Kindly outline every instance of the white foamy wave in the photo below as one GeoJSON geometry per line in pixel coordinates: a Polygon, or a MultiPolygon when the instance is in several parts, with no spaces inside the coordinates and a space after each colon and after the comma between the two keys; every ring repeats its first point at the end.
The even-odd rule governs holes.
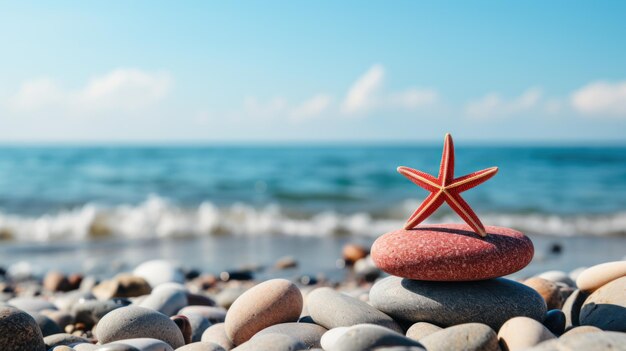
{"type": "MultiPolygon", "coordinates": [[[[278,206],[272,205],[258,208],[245,204],[236,204],[225,207],[218,207],[207,201],[195,208],[181,208],[160,197],[152,196],[142,203],[134,206],[126,205],[107,207],[91,204],[69,211],[35,217],[12,215],[0,213],[0,239],[23,241],[79,240],[103,236],[115,236],[127,238],[154,238],[212,235],[234,235],[239,236],[262,235],[323,236],[342,235],[360,235],[373,237],[402,226],[405,217],[399,215],[392,218],[376,218],[367,213],[341,214],[329,211],[310,215],[290,216],[278,206]]],[[[529,233],[559,235],[622,235],[626,233],[626,212],[601,216],[576,216],[572,217],[538,214],[486,214],[480,216],[485,224],[512,227],[529,233]]],[[[429,222],[460,222],[459,218],[453,215],[447,215],[442,218],[433,218],[429,222]]],[[[406,212],[403,205],[399,212],[406,212]]]]}

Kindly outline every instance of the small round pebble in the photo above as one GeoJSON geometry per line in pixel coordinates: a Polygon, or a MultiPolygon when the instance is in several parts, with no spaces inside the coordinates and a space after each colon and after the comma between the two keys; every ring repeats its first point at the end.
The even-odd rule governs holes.
{"type": "Polygon", "coordinates": [[[612,281],[604,285],[592,293],[585,301],[581,309],[579,317],[581,325],[590,325],[595,326],[603,330],[611,331],[626,332],[626,276],[612,281]]]}
{"type": "Polygon", "coordinates": [[[248,340],[259,331],[274,324],[297,321],[302,311],[303,303],[302,295],[297,286],[285,279],[272,279],[259,284],[248,290],[237,299],[228,310],[224,324],[226,333],[235,345],[240,345],[248,340]]]}
{"type": "Polygon", "coordinates": [[[186,306],[188,302],[186,289],[183,285],[176,283],[163,283],[153,289],[151,293],[137,305],[155,310],[168,316],[172,316],[178,311],[186,306]]]}
{"type": "Polygon", "coordinates": [[[581,291],[592,292],[612,281],[622,277],[626,276],[626,261],[614,261],[593,266],[586,269],[577,276],[576,284],[581,291]]]}
{"type": "Polygon", "coordinates": [[[558,336],[564,333],[566,320],[565,315],[561,310],[555,309],[547,312],[545,320],[543,322],[544,326],[550,330],[554,335],[558,336]]]}
{"type": "Polygon", "coordinates": [[[525,317],[514,317],[503,324],[498,333],[498,337],[505,350],[512,351],[522,350],[536,345],[546,340],[554,339],[557,337],[549,331],[545,326],[533,319],[525,317]]]}
{"type": "Polygon", "coordinates": [[[46,349],[41,331],[36,322],[29,314],[16,308],[4,306],[0,306],[0,350],[7,351],[44,351],[46,349]]]}
{"type": "Polygon", "coordinates": [[[321,336],[320,344],[322,349],[327,350],[331,349],[335,343],[350,327],[337,327],[329,330],[321,336]]]}
{"type": "Polygon", "coordinates": [[[152,289],[149,283],[143,278],[135,275],[124,273],[116,276],[112,279],[103,281],[92,289],[93,294],[100,300],[106,300],[118,297],[122,297],[126,298],[131,297],[135,297],[149,294],[152,289]]]}
{"type": "Polygon", "coordinates": [[[424,337],[439,331],[443,329],[442,328],[433,324],[425,322],[417,322],[412,325],[406,332],[406,336],[414,340],[419,340],[424,337]]]}
{"type": "Polygon", "coordinates": [[[202,334],[201,341],[206,342],[211,342],[219,345],[225,349],[226,351],[231,350],[234,346],[231,340],[227,336],[224,327],[224,323],[219,323],[211,326],[202,334]]]}
{"type": "Polygon", "coordinates": [[[562,283],[570,287],[576,288],[576,284],[572,278],[566,273],[562,271],[557,270],[548,271],[537,275],[537,277],[557,283],[562,283]]]}
{"type": "Polygon", "coordinates": [[[431,334],[420,339],[419,342],[429,351],[465,350],[468,351],[500,351],[497,334],[487,325],[479,323],[467,323],[449,327],[431,334]]]}
{"type": "Polygon", "coordinates": [[[360,351],[372,349],[376,347],[387,346],[411,346],[422,347],[422,344],[388,328],[379,325],[367,324],[357,324],[347,329],[331,346],[328,351],[360,351]]]}

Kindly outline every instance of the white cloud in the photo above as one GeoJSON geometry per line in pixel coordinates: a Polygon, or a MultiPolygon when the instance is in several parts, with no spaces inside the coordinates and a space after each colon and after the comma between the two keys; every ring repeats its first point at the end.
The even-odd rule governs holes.
{"type": "Polygon", "coordinates": [[[116,69],[104,75],[93,78],[81,88],[76,90],[63,89],[58,83],[49,78],[42,78],[24,82],[16,93],[9,101],[9,106],[18,111],[33,111],[50,108],[56,108],[79,111],[116,110],[134,110],[151,104],[166,96],[171,86],[171,78],[167,72],[148,72],[136,69],[116,69]]]}
{"type": "Polygon", "coordinates": [[[285,98],[281,97],[275,97],[266,102],[260,100],[253,96],[244,98],[244,113],[247,115],[257,117],[273,117],[284,114],[287,110],[288,104],[285,98]]]}
{"type": "Polygon", "coordinates": [[[572,93],[571,98],[571,103],[573,108],[580,113],[584,115],[606,117],[610,116],[617,117],[626,117],[626,81],[614,83],[599,81],[587,85],[572,93]]]}
{"type": "Polygon", "coordinates": [[[354,82],[348,91],[341,107],[341,112],[347,115],[352,115],[365,114],[377,109],[401,109],[412,110],[436,103],[440,97],[434,89],[424,89],[410,88],[403,91],[386,93],[382,90],[385,77],[385,71],[383,66],[378,64],[373,66],[354,82]]]}
{"type": "Polygon", "coordinates": [[[530,111],[541,106],[543,94],[541,90],[537,88],[530,88],[519,96],[509,100],[502,98],[498,93],[491,93],[486,95],[482,98],[475,101],[471,101],[465,105],[465,112],[468,116],[478,118],[488,118],[508,116],[530,111]]]}
{"type": "Polygon", "coordinates": [[[318,116],[327,111],[331,104],[332,99],[329,95],[323,94],[318,94],[300,104],[292,109],[290,113],[291,117],[296,120],[300,120],[318,116]]]}

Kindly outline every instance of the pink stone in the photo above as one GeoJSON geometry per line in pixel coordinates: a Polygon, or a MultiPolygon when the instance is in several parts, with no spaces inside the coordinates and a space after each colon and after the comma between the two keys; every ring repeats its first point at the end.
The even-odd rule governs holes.
{"type": "Polygon", "coordinates": [[[481,238],[467,224],[438,224],[436,225],[422,225],[410,230],[402,229],[384,234],[375,241],[371,249],[371,256],[377,267],[392,275],[415,280],[440,281],[468,281],[489,279],[504,276],[518,271],[526,266],[532,259],[535,250],[531,240],[521,232],[509,228],[490,226],[486,227],[487,237],[481,238]]]}

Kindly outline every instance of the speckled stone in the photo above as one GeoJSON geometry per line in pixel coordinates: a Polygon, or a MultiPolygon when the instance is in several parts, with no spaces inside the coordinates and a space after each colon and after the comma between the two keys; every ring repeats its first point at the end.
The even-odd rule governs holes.
{"type": "Polygon", "coordinates": [[[212,324],[223,323],[225,319],[227,311],[224,307],[202,306],[194,306],[187,306],[179,310],[177,314],[181,315],[194,314],[199,314],[209,320],[212,324]]]}
{"type": "Polygon", "coordinates": [[[431,334],[420,339],[419,342],[429,351],[443,351],[454,350],[477,351],[500,351],[497,334],[487,325],[479,323],[467,323],[449,327],[431,334]]]}
{"type": "Polygon", "coordinates": [[[266,334],[248,341],[232,350],[235,351],[294,351],[306,349],[306,346],[301,342],[294,338],[284,334],[266,334]]]}
{"type": "Polygon", "coordinates": [[[409,346],[422,347],[422,344],[388,328],[377,325],[367,324],[357,324],[347,329],[331,346],[328,351],[357,351],[370,350],[377,347],[388,346],[409,346]]]}
{"type": "Polygon", "coordinates": [[[500,326],[509,319],[516,316],[526,316],[543,322],[546,311],[546,306],[542,297],[534,290],[520,283],[503,278],[482,281],[464,282],[434,282],[410,280],[392,276],[383,279],[374,284],[370,292],[370,303],[379,310],[398,320],[412,323],[421,322],[428,322],[439,326],[446,327],[464,323],[483,323],[498,331],[500,326]]]}
{"type": "Polygon", "coordinates": [[[161,340],[176,348],[184,345],[184,339],[182,334],[174,322],[164,315],[153,310],[141,307],[133,306],[126,306],[112,311],[105,315],[98,324],[96,333],[98,338],[101,343],[110,343],[119,340],[138,338],[153,338],[161,340]]]}
{"type": "Polygon", "coordinates": [[[174,351],[174,349],[169,345],[161,340],[156,339],[152,338],[135,338],[131,339],[120,340],[113,343],[106,344],[99,348],[98,347],[98,351],[110,351],[125,350],[121,347],[129,347],[129,350],[150,351],[174,351]]]}
{"type": "Polygon", "coordinates": [[[486,229],[489,235],[484,239],[474,233],[469,226],[462,224],[440,224],[438,225],[423,225],[410,230],[399,230],[385,234],[378,238],[372,246],[371,255],[377,267],[392,275],[416,280],[439,281],[464,281],[481,280],[504,276],[518,271],[526,266],[532,259],[534,252],[533,243],[522,233],[508,228],[488,226],[486,229]]]}
{"type": "Polygon", "coordinates": [[[498,333],[498,337],[502,346],[505,350],[512,351],[522,350],[536,345],[546,340],[555,339],[556,337],[545,326],[533,319],[525,317],[516,317],[507,321],[500,329],[498,333]]]}
{"type": "Polygon", "coordinates": [[[307,295],[307,308],[313,320],[318,324],[328,329],[345,326],[351,326],[364,323],[380,325],[401,333],[402,328],[388,315],[362,301],[338,292],[330,288],[317,288],[307,295]]]}
{"type": "Polygon", "coordinates": [[[552,340],[544,342],[532,348],[527,349],[526,351],[606,351],[626,351],[626,333],[612,332],[598,332],[596,333],[589,333],[577,334],[569,336],[563,336],[557,340],[552,340]]]}
{"type": "Polygon", "coordinates": [[[592,325],[604,330],[611,331],[626,332],[626,276],[612,281],[604,285],[592,293],[585,301],[581,309],[579,317],[581,325],[592,325]]]}
{"type": "Polygon", "coordinates": [[[184,346],[177,349],[175,350],[178,351],[226,351],[224,348],[217,344],[210,342],[193,342],[195,343],[188,344],[184,346]]]}
{"type": "Polygon", "coordinates": [[[558,336],[564,333],[566,320],[565,315],[562,311],[557,309],[553,309],[546,313],[546,317],[543,323],[553,334],[558,336]]]}
{"type": "Polygon", "coordinates": [[[46,351],[41,331],[34,319],[25,312],[12,307],[0,306],[0,350],[7,351],[46,351]]]}
{"type": "Polygon", "coordinates": [[[282,323],[271,326],[260,331],[253,336],[253,339],[263,335],[275,333],[280,334],[284,334],[292,337],[297,340],[301,341],[307,348],[321,347],[320,341],[322,336],[327,332],[327,329],[319,325],[306,323],[282,323]]]}
{"type": "Polygon", "coordinates": [[[562,306],[562,310],[565,315],[566,321],[566,328],[579,325],[579,318],[580,310],[584,302],[590,294],[579,290],[575,290],[566,300],[562,306]]]}
{"type": "Polygon", "coordinates": [[[228,338],[224,329],[224,323],[219,323],[213,325],[206,329],[204,333],[202,334],[201,341],[206,342],[210,342],[215,343],[223,347],[227,351],[231,350],[234,346],[231,340],[228,338]]]}
{"type": "Polygon", "coordinates": [[[626,276],[626,261],[614,261],[593,266],[586,269],[577,276],[576,284],[581,291],[592,292],[604,285],[616,279],[626,276]]]}
{"type": "Polygon", "coordinates": [[[187,306],[187,296],[185,287],[177,283],[163,283],[153,289],[151,293],[137,305],[141,307],[150,308],[166,315],[171,316],[181,309],[187,306]]]}
{"type": "Polygon", "coordinates": [[[442,328],[433,324],[425,322],[417,322],[412,325],[407,331],[405,335],[410,338],[414,340],[419,340],[424,337],[439,331],[443,329],[442,328]]]}
{"type": "Polygon", "coordinates": [[[564,303],[559,287],[555,282],[541,278],[537,277],[533,277],[524,281],[523,284],[527,285],[537,291],[544,299],[549,310],[554,309],[560,309],[564,303]]]}
{"type": "Polygon", "coordinates": [[[78,343],[91,343],[88,339],[74,335],[66,333],[59,333],[57,334],[50,335],[44,338],[44,342],[47,349],[57,346],[66,345],[72,345],[78,343]]]}

